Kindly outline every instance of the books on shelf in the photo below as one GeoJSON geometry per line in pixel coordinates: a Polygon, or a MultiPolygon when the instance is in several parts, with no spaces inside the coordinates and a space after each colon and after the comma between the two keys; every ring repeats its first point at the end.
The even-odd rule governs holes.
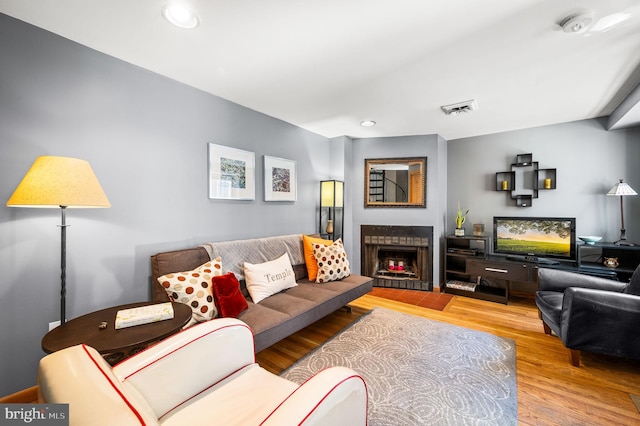
{"type": "Polygon", "coordinates": [[[115,329],[119,329],[139,325],[151,323],[174,318],[174,311],[171,302],[166,302],[157,304],[150,305],[120,310],[116,313],[115,329]]]}
{"type": "Polygon", "coordinates": [[[468,291],[472,292],[475,291],[477,284],[475,283],[467,282],[456,280],[450,280],[446,282],[446,287],[449,288],[461,290],[468,291]]]}

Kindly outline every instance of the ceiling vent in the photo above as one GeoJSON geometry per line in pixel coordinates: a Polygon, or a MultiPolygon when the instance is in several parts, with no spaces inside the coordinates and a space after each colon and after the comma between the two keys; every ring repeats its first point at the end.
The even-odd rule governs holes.
{"type": "Polygon", "coordinates": [[[446,115],[457,115],[462,113],[466,113],[478,109],[478,106],[476,100],[471,100],[462,102],[443,106],[441,108],[446,115]]]}

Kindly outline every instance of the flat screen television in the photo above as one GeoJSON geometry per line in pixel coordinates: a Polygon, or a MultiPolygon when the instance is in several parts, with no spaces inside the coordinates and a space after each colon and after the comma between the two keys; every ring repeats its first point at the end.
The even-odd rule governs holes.
{"type": "Polygon", "coordinates": [[[546,259],[561,261],[576,261],[576,218],[556,217],[494,217],[493,224],[493,250],[495,254],[503,254],[534,261],[542,261],[546,259]]]}

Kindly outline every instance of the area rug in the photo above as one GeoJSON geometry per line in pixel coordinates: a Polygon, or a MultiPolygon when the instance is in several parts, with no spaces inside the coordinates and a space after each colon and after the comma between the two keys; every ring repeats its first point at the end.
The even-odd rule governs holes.
{"type": "Polygon", "coordinates": [[[369,426],[400,425],[517,425],[517,400],[515,344],[513,340],[433,320],[380,308],[376,308],[364,315],[325,343],[284,371],[280,376],[300,384],[317,372],[330,366],[347,366],[362,375],[367,385],[369,426]]]}

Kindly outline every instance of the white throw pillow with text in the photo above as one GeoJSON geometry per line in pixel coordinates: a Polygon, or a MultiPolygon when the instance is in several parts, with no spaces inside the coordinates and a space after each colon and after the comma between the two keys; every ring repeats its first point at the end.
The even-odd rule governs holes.
{"type": "Polygon", "coordinates": [[[258,303],[264,299],[283,290],[297,286],[295,279],[295,275],[288,254],[284,253],[281,257],[271,261],[259,264],[253,264],[244,262],[244,271],[246,286],[249,293],[254,303],[258,303]]]}

